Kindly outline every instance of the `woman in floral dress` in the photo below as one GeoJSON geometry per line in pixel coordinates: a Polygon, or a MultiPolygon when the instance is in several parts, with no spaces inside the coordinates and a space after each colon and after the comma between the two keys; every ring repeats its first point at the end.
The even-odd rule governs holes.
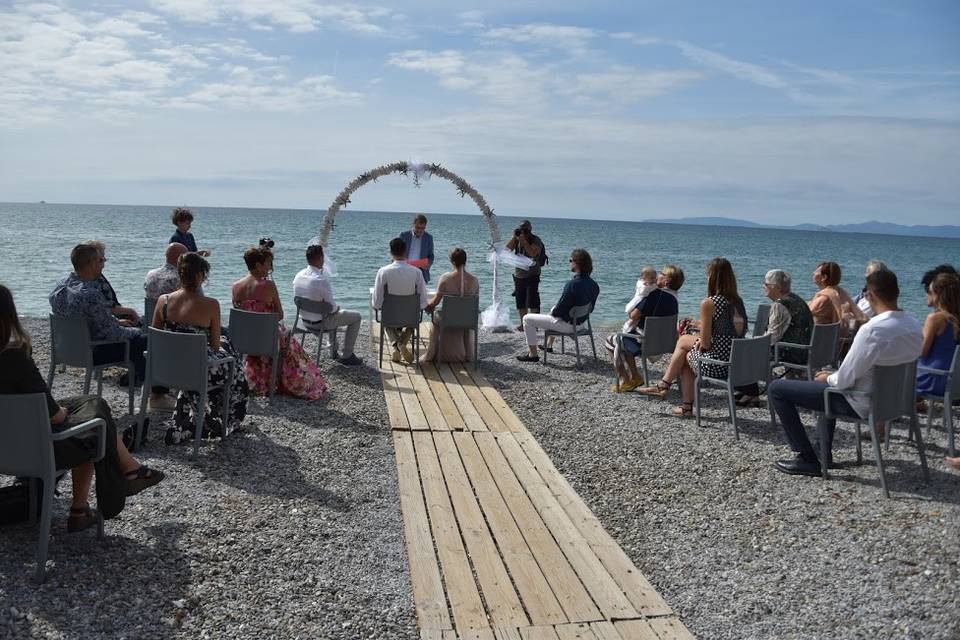
{"type": "MultiPolygon", "coordinates": [[[[189,253],[181,256],[178,266],[181,283],[180,290],[159,297],[152,326],[174,332],[204,334],[208,342],[208,360],[236,356],[227,339],[221,335],[220,308],[218,300],[201,295],[199,291],[209,272],[209,263],[197,254],[189,253]]],[[[210,386],[228,383],[230,397],[227,426],[222,423],[223,387],[209,391],[202,408],[205,412],[202,437],[224,437],[239,426],[247,412],[248,385],[241,369],[235,366],[233,379],[228,381],[229,368],[225,363],[209,368],[208,382],[210,386]]],[[[165,433],[165,443],[174,444],[194,438],[194,419],[200,404],[199,393],[180,391],[174,414],[174,424],[165,433]]]]}
{"type": "MultiPolygon", "coordinates": [[[[249,271],[248,275],[234,283],[232,287],[233,306],[246,311],[276,313],[282,321],[283,311],[276,285],[268,277],[273,267],[273,254],[267,246],[248,248],[244,253],[244,260],[249,271]]],[[[326,393],[327,384],[319,369],[281,322],[279,326],[280,358],[277,385],[277,392],[316,401],[326,393]]],[[[271,359],[266,356],[247,356],[244,363],[245,374],[254,393],[265,396],[268,392],[272,368],[271,359]]]]}

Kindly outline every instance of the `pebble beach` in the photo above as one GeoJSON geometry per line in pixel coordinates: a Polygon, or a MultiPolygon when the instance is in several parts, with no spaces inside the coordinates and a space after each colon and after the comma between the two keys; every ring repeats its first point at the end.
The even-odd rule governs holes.
{"type": "MultiPolygon", "coordinates": [[[[672,404],[634,394],[612,394],[610,364],[590,359],[577,371],[571,355],[552,354],[550,365],[517,363],[521,334],[482,334],[481,369],[607,529],[695,635],[702,638],[960,638],[960,475],[944,465],[946,436],[938,420],[926,440],[932,483],[924,484],[915,448],[897,427],[886,458],[892,499],[884,499],[873,463],[855,466],[852,425],[839,426],[834,456],[839,465],[830,481],[777,474],[771,463],[790,454],[764,409],[742,409],[741,439],[735,442],[720,392],[707,392],[704,427],[667,415],[672,404]]],[[[325,359],[320,363],[332,391],[315,404],[285,397],[252,399],[243,431],[203,446],[199,460],[190,460],[188,447],[163,446],[156,424],[138,458],[168,474],[160,485],[129,500],[121,516],[106,523],[106,539],[99,543],[90,531],[68,536],[65,530],[69,481],[55,504],[48,582],[38,587],[31,581],[37,528],[23,525],[3,527],[0,567],[0,636],[15,638],[417,638],[389,425],[379,376],[373,366],[346,368],[325,359]]],[[[34,358],[45,373],[50,337],[45,319],[31,318],[25,324],[35,339],[34,358]]],[[[71,370],[55,378],[54,397],[76,395],[83,384],[80,372],[71,370]]],[[[126,392],[110,380],[103,389],[117,417],[126,410],[126,392]]],[[[357,354],[373,363],[365,323],[357,354]]]]}

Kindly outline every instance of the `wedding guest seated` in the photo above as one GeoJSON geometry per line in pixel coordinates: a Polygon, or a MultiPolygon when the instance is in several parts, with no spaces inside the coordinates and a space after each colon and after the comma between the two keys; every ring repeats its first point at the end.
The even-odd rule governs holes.
{"type": "MultiPolygon", "coordinates": [[[[140,318],[136,310],[120,305],[114,289],[101,270],[97,283],[103,293],[104,301],[111,313],[118,318],[123,326],[139,326],[140,318]]],[[[105,253],[105,244],[98,240],[89,240],[84,243],[93,247],[97,250],[100,259],[104,266],[107,260],[105,253]]],[[[57,288],[64,285],[70,286],[80,283],[79,279],[75,272],[71,272],[57,284],[57,288]]]]}
{"type": "MultiPolygon", "coordinates": [[[[864,315],[868,318],[872,317],[872,310],[865,296],[866,289],[865,285],[860,292],[853,297],[853,301],[864,315]]],[[[865,278],[875,271],[888,269],[885,263],[877,259],[870,259],[866,265],[864,275],[865,278]]]]}
{"type": "Polygon", "coordinates": [[[101,418],[106,422],[105,454],[101,461],[94,463],[98,448],[96,431],[53,443],[54,460],[58,469],[71,469],[73,491],[67,529],[71,534],[97,524],[96,512],[89,507],[89,495],[92,482],[95,476],[98,509],[106,520],[115,517],[123,509],[126,497],[133,496],[164,479],[164,473],[141,464],[130,455],[116,429],[109,406],[103,399],[88,395],[54,400],[32,357],[31,339],[20,323],[12,294],[7,287],[0,285],[0,394],[45,394],[52,432],[57,433],[92,419],[101,418]]]}
{"type": "Polygon", "coordinates": [[[733,340],[745,336],[747,326],[746,314],[742,300],[738,294],[735,274],[730,262],[724,258],[716,257],[708,265],[706,271],[708,296],[700,304],[700,330],[698,336],[687,334],[680,337],[664,376],[657,385],[638,389],[643,394],[664,398],[675,381],[680,380],[682,404],[671,412],[678,417],[691,417],[693,412],[694,378],[698,371],[709,377],[724,379],[727,375],[727,367],[710,363],[700,363],[701,358],[729,360],[733,340]]]}
{"type": "Polygon", "coordinates": [[[424,309],[433,314],[430,338],[427,353],[421,357],[421,363],[436,361],[449,362],[467,362],[473,359],[473,346],[474,342],[473,331],[464,329],[444,329],[442,345],[438,336],[438,326],[441,311],[438,309],[444,296],[479,296],[479,281],[475,276],[467,272],[465,268],[467,257],[465,250],[458,247],[450,251],[449,258],[453,270],[440,276],[436,293],[424,309]]]}
{"type": "Polygon", "coordinates": [[[936,277],[942,273],[954,275],[960,275],[956,269],[952,265],[946,264],[941,264],[934,268],[925,272],[921,279],[921,284],[925,292],[928,292],[929,286],[936,277]]]}
{"type": "MultiPolygon", "coordinates": [[[[249,247],[243,255],[249,274],[232,285],[233,306],[242,310],[266,313],[276,313],[282,321],[283,311],[276,285],[268,276],[273,271],[273,252],[264,242],[258,247],[249,247]]],[[[327,384],[318,367],[306,354],[300,344],[291,338],[291,334],[280,321],[278,329],[280,357],[277,381],[277,392],[310,400],[320,399],[327,391],[327,384]]],[[[268,356],[247,356],[243,364],[244,371],[253,392],[259,395],[268,395],[273,363],[268,356]]]]}
{"type": "Polygon", "coordinates": [[[300,326],[317,332],[333,331],[342,326],[346,327],[345,337],[340,354],[339,363],[351,366],[362,364],[362,360],[354,352],[361,325],[361,313],[340,309],[335,300],[331,284],[323,270],[325,257],[323,246],[319,244],[310,244],[306,250],[307,267],[297,273],[293,281],[294,296],[330,304],[333,311],[325,317],[306,310],[300,312],[300,326]]]}
{"type": "MultiPolygon", "coordinates": [[[[160,267],[151,270],[147,273],[144,283],[145,298],[156,300],[163,294],[171,293],[179,288],[180,284],[178,270],[179,257],[188,251],[187,247],[179,243],[170,243],[165,250],[165,263],[160,267]]],[[[149,317],[147,323],[153,320],[149,317]]]]}
{"type": "MultiPolygon", "coordinates": [[[[656,288],[646,294],[641,303],[630,310],[629,320],[638,335],[642,335],[644,320],[648,317],[664,317],[678,315],[678,291],[684,283],[684,272],[674,265],[665,265],[656,276],[656,288]]],[[[637,368],[636,357],[640,355],[642,348],[642,340],[627,338],[621,340],[622,347],[620,351],[615,350],[614,366],[619,381],[610,388],[615,392],[627,392],[639,387],[645,382],[637,368]]],[[[611,338],[617,338],[615,333],[611,338]]]]}
{"type": "Polygon", "coordinates": [[[249,389],[242,367],[228,340],[221,333],[221,318],[220,305],[216,299],[204,296],[200,292],[200,288],[207,279],[210,267],[208,262],[197,253],[187,253],[180,258],[178,268],[181,286],[177,291],[159,297],[151,326],[169,331],[205,335],[208,343],[207,354],[209,360],[225,357],[237,358],[233,379],[228,381],[228,365],[220,364],[209,369],[207,382],[211,386],[226,383],[230,393],[228,424],[224,425],[222,419],[223,387],[208,392],[208,396],[201,404],[198,392],[179,392],[174,413],[174,423],[165,433],[165,443],[173,444],[193,438],[194,416],[199,409],[205,411],[203,436],[223,437],[239,426],[246,414],[249,389]]]}
{"type": "Polygon", "coordinates": [[[819,290],[808,303],[815,324],[828,324],[841,323],[841,337],[845,337],[854,330],[856,326],[865,323],[868,319],[855,303],[847,291],[839,286],[842,275],[840,267],[836,262],[820,262],[813,272],[813,281],[819,290]]]}
{"type": "MultiPolygon", "coordinates": [[[[373,308],[378,310],[382,308],[384,297],[387,293],[394,295],[418,295],[421,310],[426,307],[428,301],[425,281],[421,270],[406,263],[407,248],[405,242],[400,238],[395,238],[390,241],[389,250],[392,262],[378,270],[375,280],[372,301],[373,308]]],[[[414,334],[414,327],[407,327],[400,329],[390,327],[385,329],[387,336],[390,340],[393,348],[392,359],[395,363],[401,362],[401,357],[408,363],[414,363],[414,353],[407,344],[414,334]]]]}
{"type": "MultiPolygon", "coordinates": [[[[122,325],[115,316],[111,314],[109,304],[104,297],[100,279],[104,262],[95,246],[86,243],[75,246],[71,253],[71,261],[74,268],[73,277],[62,280],[50,295],[49,300],[53,313],[61,315],[75,315],[84,317],[87,321],[91,339],[95,341],[129,340],[129,355],[135,370],[134,380],[126,382],[139,386],[143,382],[145,371],[145,360],[143,354],[147,344],[146,335],[138,328],[122,325]]],[[[94,348],[94,363],[123,360],[124,344],[98,346],[94,348]]],[[[155,387],[151,389],[150,406],[151,410],[168,410],[173,408],[172,400],[166,395],[166,388],[155,387]]]]}
{"type": "MultiPolygon", "coordinates": [[[[792,279],[787,272],[776,269],[767,272],[763,284],[765,296],[773,302],[770,309],[767,331],[763,335],[771,335],[771,346],[780,341],[796,344],[809,345],[814,324],[812,314],[806,302],[791,291],[792,279]]],[[[755,406],[759,398],[759,387],[758,382],[738,388],[737,404],[744,407],[755,406]]],[[[807,351],[787,347],[779,350],[780,360],[796,364],[805,364],[807,360],[807,351]]]]}
{"type": "MultiPolygon", "coordinates": [[[[529,313],[523,317],[523,327],[529,353],[517,355],[517,360],[524,362],[535,362],[539,360],[537,348],[537,329],[545,329],[570,334],[575,334],[575,327],[571,324],[569,312],[572,308],[589,304],[592,312],[600,291],[599,286],[590,276],[592,272],[592,258],[585,249],[574,249],[569,260],[570,269],[575,275],[565,285],[560,298],[549,314],[529,313]]],[[[582,317],[578,319],[578,325],[586,319],[582,317]]]]}
{"type": "MultiPolygon", "coordinates": [[[[927,305],[934,309],[927,317],[923,327],[923,340],[919,362],[921,366],[945,371],[950,369],[957,344],[960,339],[960,276],[945,273],[941,273],[932,280],[927,290],[927,305]]],[[[917,378],[916,393],[942,396],[946,389],[946,376],[919,371],[917,378]]]]}
{"type": "MultiPolygon", "coordinates": [[[[828,387],[866,393],[872,392],[873,370],[874,366],[890,366],[914,361],[920,353],[923,339],[920,323],[897,307],[899,289],[896,275],[887,269],[873,272],[867,279],[867,296],[875,315],[856,333],[849,351],[838,370],[834,372],[823,371],[818,373],[813,381],[789,380],[777,380],[772,382],[768,391],[772,406],[779,417],[788,443],[796,455],[793,459],[779,460],[775,466],[782,473],[817,476],[821,475],[821,464],[832,465],[831,449],[836,420],[825,418],[824,390],[828,387]],[[826,431],[828,460],[820,460],[805,431],[797,410],[801,408],[821,413],[817,424],[826,431]]],[[[865,420],[869,412],[870,400],[861,396],[830,394],[831,412],[839,416],[865,420]]]]}

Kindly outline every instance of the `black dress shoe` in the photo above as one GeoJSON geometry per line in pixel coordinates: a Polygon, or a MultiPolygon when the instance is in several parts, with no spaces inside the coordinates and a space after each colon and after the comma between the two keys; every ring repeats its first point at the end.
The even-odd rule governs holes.
{"type": "Polygon", "coordinates": [[[780,460],[775,463],[775,468],[779,471],[787,474],[794,475],[819,476],[822,472],[821,467],[818,461],[808,462],[798,455],[794,458],[780,460]]]}
{"type": "Polygon", "coordinates": [[[527,354],[517,355],[516,358],[517,360],[523,362],[539,362],[539,356],[534,356],[527,354]]]}

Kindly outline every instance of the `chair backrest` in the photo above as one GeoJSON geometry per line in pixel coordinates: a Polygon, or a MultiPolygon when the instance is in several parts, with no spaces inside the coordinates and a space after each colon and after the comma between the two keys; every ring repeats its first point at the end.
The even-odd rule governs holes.
{"type": "Polygon", "coordinates": [[[144,297],[144,305],[143,326],[146,327],[152,325],[153,318],[158,300],[155,298],[150,298],[144,297]]]}
{"type": "Polygon", "coordinates": [[[479,321],[479,296],[457,296],[443,295],[440,322],[443,327],[448,328],[477,329],[479,321]]]}
{"type": "Polygon", "coordinates": [[[769,324],[769,317],[771,308],[771,304],[759,304],[753,326],[752,336],[757,337],[761,336],[767,331],[769,324]]]}
{"type": "Polygon", "coordinates": [[[569,314],[571,322],[576,326],[578,319],[588,320],[593,306],[589,303],[584,305],[575,306],[570,309],[569,314]]]}
{"type": "Polygon", "coordinates": [[[152,385],[172,387],[176,389],[198,391],[205,387],[208,369],[207,350],[207,335],[201,334],[172,332],[151,327],[148,330],[148,375],[152,385]]]}
{"type": "Polygon", "coordinates": [[[831,324],[814,325],[811,336],[808,363],[814,370],[833,363],[836,359],[839,342],[840,322],[831,324]]]}
{"type": "Polygon", "coordinates": [[[309,313],[315,313],[325,317],[329,315],[333,312],[333,307],[329,302],[323,301],[318,301],[298,296],[294,296],[294,301],[298,311],[306,311],[309,313]]]}
{"type": "Polygon", "coordinates": [[[873,370],[873,385],[871,393],[871,409],[875,421],[889,421],[904,415],[911,415],[915,410],[915,398],[916,360],[903,364],[888,366],[876,366],[873,370]]]}
{"type": "Polygon", "coordinates": [[[380,312],[381,324],[385,327],[413,327],[420,323],[421,312],[420,302],[418,294],[402,295],[397,295],[386,293],[384,297],[380,312]]]}
{"type": "Polygon", "coordinates": [[[678,315],[660,317],[646,317],[644,323],[641,358],[651,357],[674,352],[677,341],[677,329],[678,315]]]}
{"type": "Polygon", "coordinates": [[[957,345],[955,349],[953,359],[949,370],[950,372],[947,380],[946,389],[951,395],[951,400],[960,399],[960,345],[957,345]]]}
{"type": "Polygon", "coordinates": [[[728,379],[733,386],[739,386],[749,384],[768,379],[769,373],[771,335],[765,335],[760,337],[736,339],[732,341],[728,379]]]}
{"type": "Polygon", "coordinates": [[[62,364],[79,367],[89,367],[93,365],[90,329],[85,317],[77,315],[69,315],[49,314],[51,337],[51,357],[54,364],[62,364]]]}
{"type": "Polygon", "coordinates": [[[41,393],[26,394],[0,395],[0,473],[21,476],[40,477],[48,470],[52,472],[54,463],[52,444],[50,437],[51,432],[45,394],[41,393]]]}
{"type": "Polygon", "coordinates": [[[279,347],[279,315],[275,313],[267,313],[255,312],[231,308],[229,320],[230,343],[237,353],[249,355],[264,355],[274,357],[279,347]]]}

